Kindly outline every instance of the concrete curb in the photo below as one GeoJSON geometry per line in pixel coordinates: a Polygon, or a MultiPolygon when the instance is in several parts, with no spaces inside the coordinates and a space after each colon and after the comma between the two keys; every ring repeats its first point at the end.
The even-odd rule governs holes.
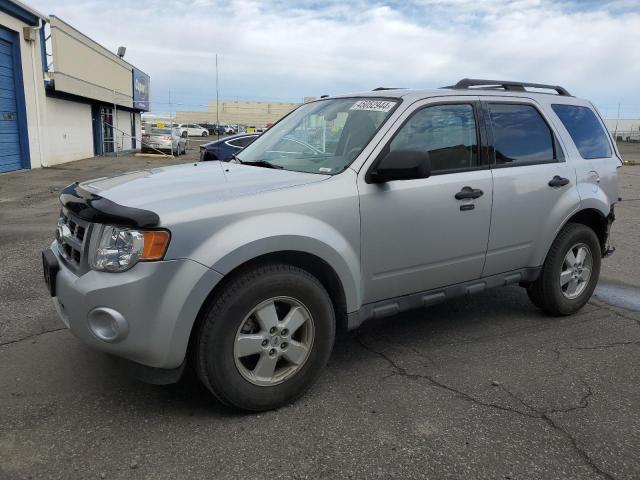
{"type": "Polygon", "coordinates": [[[162,158],[170,156],[168,155],[158,154],[146,153],[137,153],[133,156],[139,157],[143,157],[162,158]]]}

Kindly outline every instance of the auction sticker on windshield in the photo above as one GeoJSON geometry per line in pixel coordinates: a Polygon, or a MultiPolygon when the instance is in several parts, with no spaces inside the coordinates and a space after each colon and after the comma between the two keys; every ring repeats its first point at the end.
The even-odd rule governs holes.
{"type": "Polygon", "coordinates": [[[395,101],[379,100],[365,99],[357,101],[353,106],[351,106],[350,110],[362,110],[384,112],[388,112],[395,106],[396,102],[395,101]]]}

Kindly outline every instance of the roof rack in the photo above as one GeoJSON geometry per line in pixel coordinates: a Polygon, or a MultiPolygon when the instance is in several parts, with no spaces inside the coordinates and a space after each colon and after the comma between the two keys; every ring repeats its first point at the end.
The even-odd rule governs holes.
{"type": "Polygon", "coordinates": [[[453,85],[444,87],[441,88],[454,89],[468,89],[472,87],[478,87],[478,89],[502,89],[506,91],[511,91],[526,92],[525,87],[554,90],[559,96],[572,96],[565,88],[557,85],[550,85],[534,83],[497,80],[473,79],[465,78],[453,85]]]}

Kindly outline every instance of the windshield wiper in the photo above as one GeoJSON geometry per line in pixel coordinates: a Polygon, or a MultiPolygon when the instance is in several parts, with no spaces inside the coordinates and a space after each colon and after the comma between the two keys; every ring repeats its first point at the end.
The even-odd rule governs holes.
{"type": "Polygon", "coordinates": [[[279,169],[283,169],[284,167],[272,163],[266,160],[259,160],[255,161],[239,161],[244,165],[249,165],[267,168],[279,169]]]}

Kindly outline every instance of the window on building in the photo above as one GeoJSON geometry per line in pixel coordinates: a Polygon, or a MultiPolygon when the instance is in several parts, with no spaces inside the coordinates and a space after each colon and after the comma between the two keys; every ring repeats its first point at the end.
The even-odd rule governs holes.
{"type": "Polygon", "coordinates": [[[417,111],[400,129],[389,145],[390,150],[411,150],[428,151],[430,158],[432,172],[452,171],[476,167],[480,165],[478,151],[477,132],[473,106],[469,104],[451,104],[427,107],[417,111]]]}
{"type": "Polygon", "coordinates": [[[569,133],[577,148],[581,156],[586,159],[602,158],[611,157],[612,152],[608,137],[604,129],[594,113],[591,109],[587,107],[571,105],[553,104],[552,108],[558,116],[569,133]]]}
{"type": "Polygon", "coordinates": [[[494,140],[496,165],[515,165],[544,163],[556,161],[553,133],[537,109],[531,105],[500,103],[490,103],[489,108],[494,140]]]}

